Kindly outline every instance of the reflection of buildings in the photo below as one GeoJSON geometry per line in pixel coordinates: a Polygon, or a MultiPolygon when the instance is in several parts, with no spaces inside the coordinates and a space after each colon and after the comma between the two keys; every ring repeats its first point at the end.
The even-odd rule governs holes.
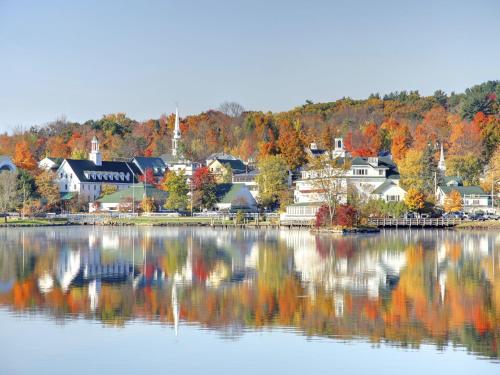
{"type": "Polygon", "coordinates": [[[294,249],[294,261],[296,269],[300,274],[302,281],[320,286],[328,290],[339,291],[347,291],[358,294],[366,294],[372,298],[377,298],[381,289],[391,289],[398,280],[400,271],[406,265],[406,257],[405,252],[394,250],[373,251],[367,248],[356,252],[350,256],[338,250],[351,247],[356,248],[356,237],[342,237],[336,238],[317,236],[300,236],[300,233],[287,234],[286,240],[288,245],[294,249]]]}

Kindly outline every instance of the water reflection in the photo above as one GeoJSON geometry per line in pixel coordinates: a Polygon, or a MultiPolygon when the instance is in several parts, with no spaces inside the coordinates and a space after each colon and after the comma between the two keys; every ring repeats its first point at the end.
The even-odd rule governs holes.
{"type": "Polygon", "coordinates": [[[498,358],[500,330],[500,295],[498,251],[495,246],[500,240],[500,235],[493,233],[463,233],[451,231],[387,231],[378,235],[334,237],[310,234],[304,231],[257,231],[178,228],[80,228],[44,229],[5,229],[0,232],[0,305],[17,313],[39,311],[59,321],[81,317],[119,326],[136,319],[175,325],[175,334],[183,335],[179,323],[192,323],[206,328],[219,330],[227,337],[239,337],[244,331],[268,327],[290,328],[310,336],[368,340],[375,343],[386,342],[394,345],[416,347],[428,341],[440,348],[450,344],[463,346],[477,355],[498,358]]]}

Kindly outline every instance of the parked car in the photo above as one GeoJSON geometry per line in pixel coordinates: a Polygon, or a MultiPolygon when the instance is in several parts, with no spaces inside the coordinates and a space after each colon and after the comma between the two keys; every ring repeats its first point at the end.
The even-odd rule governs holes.
{"type": "Polygon", "coordinates": [[[486,220],[499,220],[500,218],[500,216],[492,213],[484,213],[483,215],[483,219],[486,220]]]}
{"type": "Polygon", "coordinates": [[[460,212],[445,212],[442,217],[445,219],[463,219],[463,214],[460,212]]]}

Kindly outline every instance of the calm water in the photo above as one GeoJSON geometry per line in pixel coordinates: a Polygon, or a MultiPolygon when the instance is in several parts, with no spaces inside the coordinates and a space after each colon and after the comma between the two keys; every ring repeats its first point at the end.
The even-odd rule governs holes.
{"type": "Polygon", "coordinates": [[[417,373],[500,373],[500,234],[489,232],[461,232],[434,230],[390,231],[364,236],[316,236],[304,231],[213,230],[205,228],[70,228],[0,229],[0,374],[85,374],[116,370],[122,373],[227,373],[254,374],[277,373],[417,373]]]}

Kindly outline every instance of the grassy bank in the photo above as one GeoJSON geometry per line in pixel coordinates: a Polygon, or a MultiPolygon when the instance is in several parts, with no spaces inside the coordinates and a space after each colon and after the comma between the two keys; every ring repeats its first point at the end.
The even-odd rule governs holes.
{"type": "Polygon", "coordinates": [[[183,217],[174,218],[162,217],[138,217],[134,218],[114,218],[109,220],[105,220],[102,224],[129,225],[146,225],[144,226],[153,225],[180,225],[184,224],[191,225],[210,225],[212,222],[219,225],[221,224],[228,225],[233,224],[233,220],[213,220],[209,218],[183,217]]]}
{"type": "Polygon", "coordinates": [[[486,221],[470,221],[461,223],[454,227],[457,229],[489,229],[500,230],[500,220],[488,220],[486,221]]]}
{"type": "Polygon", "coordinates": [[[67,225],[67,219],[47,219],[27,218],[23,219],[19,218],[8,218],[6,223],[3,217],[0,221],[0,227],[19,227],[42,226],[52,226],[67,225]]]}

